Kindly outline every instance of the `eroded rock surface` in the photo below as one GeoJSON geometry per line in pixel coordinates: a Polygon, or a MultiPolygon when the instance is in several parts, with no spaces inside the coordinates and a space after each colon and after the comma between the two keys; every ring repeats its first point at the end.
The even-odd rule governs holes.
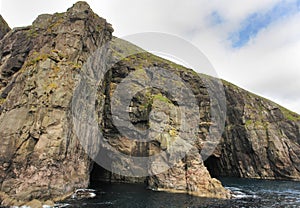
{"type": "Polygon", "coordinates": [[[250,178],[271,179],[287,179],[300,180],[300,134],[299,127],[300,117],[295,113],[291,112],[284,108],[266,99],[255,95],[224,81],[227,103],[227,113],[226,128],[221,142],[213,155],[205,162],[213,176],[230,176],[250,178]]]}
{"type": "Polygon", "coordinates": [[[0,14],[0,41],[10,30],[10,28],[7,23],[0,14]]]}
{"type": "MultiPolygon", "coordinates": [[[[213,155],[203,162],[202,151],[210,138],[209,133],[211,128],[218,126],[211,118],[211,101],[207,86],[215,86],[213,79],[203,75],[199,76],[193,71],[148,53],[124,41],[112,39],[112,26],[95,14],[85,2],[78,2],[65,13],[48,14],[40,15],[34,22],[32,26],[14,29],[8,32],[0,42],[0,136],[1,140],[0,153],[0,198],[4,199],[2,204],[20,204],[37,199],[44,201],[50,199],[56,201],[70,195],[78,188],[87,188],[90,182],[90,171],[95,167],[92,175],[93,179],[102,179],[113,182],[146,182],[151,189],[185,193],[206,197],[226,198],[230,197],[229,192],[223,188],[220,182],[210,176],[232,176],[261,178],[300,179],[299,155],[300,151],[299,116],[271,102],[243,90],[224,81],[227,108],[226,126],[220,143],[213,155]],[[168,76],[168,72],[174,74],[187,85],[193,94],[196,104],[189,102],[188,92],[184,91],[175,96],[158,87],[147,88],[147,83],[155,83],[161,86],[167,85],[184,89],[176,79],[168,76]],[[128,117],[118,117],[121,126],[117,128],[113,120],[112,105],[117,106],[126,98],[126,93],[134,91],[139,88],[124,111],[128,117]],[[92,159],[105,159],[103,153],[112,148],[125,155],[122,159],[112,154],[106,167],[110,170],[118,170],[113,173],[96,168],[92,159]],[[104,136],[104,140],[97,140],[93,130],[86,130],[81,134],[76,131],[86,126],[84,122],[95,119],[98,126],[104,136]],[[95,101],[92,105],[85,104],[94,98],[89,94],[89,87],[84,85],[82,81],[91,82],[100,75],[105,78],[99,81],[95,101]],[[180,113],[182,109],[195,127],[192,132],[181,127],[180,113]],[[151,157],[148,166],[139,166],[134,163],[134,157],[151,157]],[[136,77],[130,81],[132,85],[119,89],[120,84],[133,72],[136,77]],[[95,110],[96,114],[82,114],[82,119],[74,125],[74,115],[89,112],[85,108],[95,110]],[[187,154],[178,156],[178,151],[188,147],[187,154]],[[112,99],[117,90],[121,91],[119,99],[112,99]],[[121,57],[127,50],[134,54],[128,57],[121,57]],[[114,45],[107,48],[102,47],[111,40],[114,45]],[[136,138],[149,138],[147,142],[139,142],[136,138]],[[106,72],[101,71],[107,64],[111,69],[106,72]],[[131,133],[133,128],[140,129],[140,133],[131,133]],[[111,55],[109,59],[105,59],[103,51],[111,55]],[[133,172],[140,173],[140,178],[133,177],[133,172]],[[150,134],[142,133],[148,129],[152,130],[150,134]],[[199,110],[195,113],[192,109],[197,106],[199,110]],[[115,173],[126,173],[127,177],[115,173]],[[121,130],[130,133],[124,135],[121,130]],[[181,100],[187,101],[180,105],[181,100]],[[167,165],[172,168],[164,169],[167,165]],[[89,150],[89,156],[85,150],[89,150]]],[[[226,112],[225,108],[216,101],[214,113],[222,117],[226,112]]]]}
{"type": "MultiPolygon", "coordinates": [[[[29,201],[33,199],[54,199],[73,192],[75,188],[87,187],[89,183],[89,175],[90,161],[74,134],[71,119],[70,105],[76,81],[76,77],[87,58],[101,45],[111,39],[112,27],[105,20],[97,16],[85,2],[79,2],[65,13],[59,13],[52,15],[40,15],[34,22],[32,26],[14,29],[1,40],[0,45],[1,60],[0,71],[0,90],[1,98],[0,135],[1,140],[0,155],[0,189],[12,198],[22,201],[29,201]]],[[[9,204],[9,200],[3,202],[9,204]]]]}

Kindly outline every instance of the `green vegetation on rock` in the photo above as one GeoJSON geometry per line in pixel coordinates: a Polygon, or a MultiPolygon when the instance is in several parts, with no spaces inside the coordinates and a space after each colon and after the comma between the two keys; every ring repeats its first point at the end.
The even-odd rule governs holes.
{"type": "Polygon", "coordinates": [[[280,106],[279,108],[283,114],[285,118],[291,121],[300,121],[300,115],[298,115],[298,114],[291,111],[285,108],[280,106]]]}
{"type": "Polygon", "coordinates": [[[158,94],[157,94],[153,96],[153,100],[157,100],[162,101],[162,102],[171,104],[172,102],[165,96],[160,93],[158,94]]]}

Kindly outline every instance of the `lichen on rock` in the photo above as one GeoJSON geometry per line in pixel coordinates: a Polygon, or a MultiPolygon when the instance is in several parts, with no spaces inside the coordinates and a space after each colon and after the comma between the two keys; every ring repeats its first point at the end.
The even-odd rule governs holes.
{"type": "Polygon", "coordinates": [[[0,180],[1,190],[18,201],[29,201],[33,199],[53,199],[72,193],[76,188],[87,187],[89,183],[89,176],[90,160],[78,141],[71,126],[70,106],[77,76],[82,65],[92,52],[111,38],[112,28],[104,19],[100,18],[88,7],[86,3],[81,2],[74,5],[74,9],[62,14],[46,15],[39,16],[32,26],[14,29],[1,40],[0,44],[1,52],[0,79],[1,83],[0,92],[2,99],[1,104],[0,127],[1,146],[0,151],[1,156],[0,163],[0,180]],[[75,9],[81,5],[85,5],[83,11],[75,9]],[[73,18],[78,12],[81,16],[77,19],[73,18]]]}

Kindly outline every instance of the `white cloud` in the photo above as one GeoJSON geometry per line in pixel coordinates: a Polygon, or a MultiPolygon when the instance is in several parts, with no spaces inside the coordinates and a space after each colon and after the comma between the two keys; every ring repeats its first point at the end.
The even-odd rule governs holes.
{"type": "Polygon", "coordinates": [[[300,64],[299,60],[300,56],[300,30],[299,26],[300,16],[299,14],[272,25],[259,33],[257,37],[245,47],[239,50],[224,51],[222,52],[230,54],[230,61],[226,60],[218,60],[214,62],[221,64],[217,66],[222,67],[221,76],[232,81],[241,86],[255,92],[272,99],[289,108],[300,113],[300,105],[297,106],[295,101],[300,99],[300,83],[298,80],[300,77],[300,64]]]}
{"type": "MultiPolygon", "coordinates": [[[[254,13],[265,13],[282,0],[253,0],[249,1],[231,0],[222,1],[216,0],[207,1],[203,0],[191,0],[187,1],[177,0],[125,0],[88,0],[94,11],[112,23],[115,30],[115,35],[119,37],[139,32],[156,31],[178,35],[190,41],[200,49],[210,60],[221,77],[249,90],[272,99],[289,108],[300,113],[300,82],[298,82],[300,75],[300,29],[299,25],[300,19],[300,14],[282,18],[262,30],[243,47],[238,49],[232,49],[231,44],[228,39],[229,33],[239,30],[242,22],[250,15],[254,13]],[[221,24],[212,24],[212,15],[215,11],[222,20],[221,24]]],[[[29,25],[39,13],[52,13],[65,10],[73,4],[75,0],[62,1],[58,0],[45,1],[41,0],[28,0],[24,1],[14,0],[3,0],[1,13],[12,26],[29,25]]],[[[295,0],[286,0],[290,3],[295,0]]]]}
{"type": "Polygon", "coordinates": [[[56,0],[47,1],[43,0],[28,0],[24,1],[16,0],[0,0],[2,5],[2,7],[0,11],[1,13],[8,23],[10,25],[14,27],[17,27],[29,25],[34,21],[39,14],[45,13],[49,13],[62,12],[72,5],[72,2],[76,2],[76,0],[70,0],[66,1],[56,0]]]}

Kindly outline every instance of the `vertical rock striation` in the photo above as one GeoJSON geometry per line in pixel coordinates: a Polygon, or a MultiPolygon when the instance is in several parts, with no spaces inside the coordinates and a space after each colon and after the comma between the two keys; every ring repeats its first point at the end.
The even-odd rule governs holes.
{"type": "MultiPolygon", "coordinates": [[[[195,72],[146,52],[137,50],[137,54],[127,57],[115,65],[108,74],[110,74],[109,82],[106,82],[105,91],[106,102],[103,122],[102,127],[105,131],[104,134],[111,146],[124,154],[136,157],[149,157],[150,163],[144,166],[145,170],[138,170],[144,165],[135,165],[134,158],[126,158],[121,160],[116,157],[113,162],[109,167],[110,170],[119,170],[128,174],[127,170],[121,169],[118,167],[129,167],[131,171],[141,172],[145,171],[150,175],[140,180],[145,180],[149,189],[192,194],[197,196],[219,198],[228,198],[230,195],[228,191],[224,189],[219,181],[210,177],[210,175],[204,164],[200,154],[201,146],[209,129],[209,125],[203,125],[202,130],[198,129],[197,117],[201,116],[203,123],[209,123],[210,118],[207,112],[210,108],[209,95],[205,88],[205,84],[195,72]],[[113,122],[111,105],[115,105],[111,96],[119,92],[120,100],[114,102],[119,103],[123,100],[130,94],[134,95],[129,106],[129,121],[125,118],[117,118],[122,120],[118,130],[113,122]],[[176,93],[177,97],[169,95],[166,88],[162,89],[153,87],[149,89],[149,83],[159,86],[169,86],[176,89],[184,89],[181,82],[175,78],[180,77],[184,82],[190,86],[197,103],[195,104],[203,106],[196,112],[191,109],[190,102],[179,104],[181,100],[190,100],[188,93],[176,93]],[[132,129],[137,128],[142,130],[151,129],[149,135],[140,135],[141,138],[150,138],[150,142],[141,142],[132,139],[135,135],[125,137],[119,130],[127,132],[138,132],[132,129]],[[197,127],[193,135],[181,127],[182,122],[180,113],[185,113],[184,116],[188,117],[190,122],[195,123],[197,127]],[[178,157],[180,150],[189,146],[185,156],[178,157]],[[130,81],[123,79],[131,74],[135,74],[130,81]],[[128,122],[133,124],[133,126],[128,126],[128,122]],[[175,76],[169,76],[171,72],[175,76]],[[124,82],[129,84],[124,86],[124,82]],[[164,169],[166,166],[171,168],[164,169]],[[130,93],[134,91],[138,93],[130,93]]],[[[112,174],[105,174],[104,180],[130,182],[138,180],[113,174],[112,174]]],[[[129,44],[124,41],[119,40],[118,45],[123,45],[122,49],[126,51],[132,51],[135,46],[129,44]]],[[[114,48],[114,52],[119,51],[114,48]]]]}
{"type": "MultiPolygon", "coordinates": [[[[225,130],[220,143],[212,155],[204,162],[201,155],[205,141],[209,140],[209,130],[211,126],[217,126],[210,118],[211,99],[205,81],[213,86],[214,79],[204,75],[199,76],[193,71],[148,53],[125,41],[116,42],[112,35],[113,29],[106,21],[95,14],[86,2],[78,2],[65,13],[48,14],[40,15],[31,26],[10,30],[5,21],[0,21],[0,173],[0,197],[6,205],[17,205],[34,199],[49,200],[57,200],[71,193],[77,188],[86,188],[90,182],[90,172],[93,168],[92,179],[125,182],[146,182],[150,189],[186,193],[204,197],[227,198],[231,195],[213,176],[230,176],[275,179],[300,179],[300,149],[299,116],[283,108],[272,102],[252,94],[224,81],[225,92],[227,101],[227,116],[225,130]],[[99,48],[112,40],[115,44],[107,49],[112,55],[111,61],[119,59],[125,51],[133,51],[135,54],[117,61],[98,84],[97,98],[95,104],[88,106],[84,102],[90,99],[89,94],[84,94],[87,89],[83,87],[83,103],[77,102],[78,114],[86,107],[95,108],[97,124],[104,136],[104,141],[111,147],[127,156],[123,161],[111,155],[111,163],[106,164],[108,169],[122,171],[129,174],[125,176],[106,171],[95,164],[83,148],[88,144],[96,155],[94,159],[101,159],[103,152],[99,150],[97,141],[93,143],[93,131],[78,135],[73,123],[72,100],[77,96],[75,87],[80,86],[80,74],[85,73],[95,77],[99,72],[99,66],[104,65],[99,48]],[[147,87],[147,83],[155,83],[161,86],[168,84],[173,87],[184,88],[177,80],[169,77],[168,73],[174,74],[190,88],[199,111],[195,112],[191,110],[194,106],[190,100],[186,91],[177,96],[171,95],[165,89],[147,87]],[[117,105],[129,93],[142,88],[135,94],[126,108],[127,118],[118,117],[121,127],[117,128],[114,122],[112,112],[112,104],[117,105]],[[185,114],[196,127],[191,135],[187,129],[180,129],[180,107],[185,110],[185,114]],[[135,135],[123,135],[122,130],[130,133],[133,127],[142,130],[151,129],[153,133],[137,135],[141,138],[148,136],[149,142],[141,142],[133,139],[135,135]],[[136,74],[131,86],[121,89],[120,100],[112,98],[120,85],[132,73],[136,74]],[[143,168],[132,165],[135,157],[150,157],[150,163],[143,168]],[[190,147],[186,154],[179,158],[176,152],[186,146],[190,147]],[[144,177],[136,178],[131,176],[133,170],[139,172],[144,177]],[[188,101],[181,106],[179,104],[181,100],[188,101]],[[129,127],[126,122],[133,124],[129,127]],[[167,165],[172,168],[164,169],[167,165]],[[94,61],[91,57],[97,57],[94,61]]],[[[216,114],[222,116],[226,110],[218,103],[214,103],[216,114]]]]}
{"type": "MultiPolygon", "coordinates": [[[[111,39],[113,30],[105,20],[97,16],[85,2],[78,2],[65,13],[47,14],[40,15],[31,26],[11,30],[0,42],[1,55],[0,78],[1,83],[0,88],[1,101],[0,128],[1,145],[0,152],[0,187],[4,204],[22,204],[22,201],[29,201],[33,199],[56,200],[71,193],[77,188],[87,187],[89,183],[91,160],[84,150],[75,133],[72,120],[71,103],[80,72],[90,56],[101,46],[111,39]]],[[[144,145],[137,144],[130,146],[132,141],[124,137],[114,129],[110,116],[109,108],[110,88],[114,86],[114,82],[123,78],[118,72],[124,75],[123,69],[131,71],[144,69],[131,66],[118,66],[106,76],[102,83],[104,91],[99,91],[99,103],[106,102],[106,107],[103,113],[99,112],[99,123],[112,146],[125,153],[148,156],[150,151],[155,152],[157,148],[149,148],[144,145]]],[[[197,150],[194,158],[186,161],[196,164],[188,170],[197,177],[202,177],[203,184],[199,187],[196,178],[186,177],[187,169],[183,167],[182,171],[175,174],[171,180],[180,177],[186,178],[183,186],[175,183],[173,187],[162,183],[161,179],[166,177],[166,173],[155,177],[156,182],[149,178],[149,186],[156,189],[169,190],[177,190],[194,193],[202,196],[219,197],[223,198],[230,196],[217,180],[212,180],[201,159],[197,150]],[[202,190],[202,185],[207,189],[202,190]],[[198,172],[203,174],[196,176],[198,172]],[[203,181],[208,178],[208,182],[203,181]]],[[[161,102],[163,96],[156,91],[157,102],[161,102]]],[[[138,124],[143,118],[139,113],[136,117],[138,124]]],[[[137,179],[128,178],[127,182],[141,181],[137,179]]],[[[91,68],[96,69],[98,63],[91,63],[91,68]]],[[[116,160],[111,167],[120,165],[116,160]]],[[[116,181],[125,177],[117,176],[116,181]]],[[[164,142],[157,140],[158,145],[164,142]]],[[[147,61],[135,62],[139,64],[147,61]]],[[[170,129],[165,133],[169,134],[170,129]]],[[[182,161],[182,165],[186,166],[182,161]]]]}
{"type": "Polygon", "coordinates": [[[285,179],[300,180],[300,132],[299,130],[300,116],[268,100],[248,92],[227,82],[224,82],[225,90],[227,101],[227,113],[226,128],[221,141],[215,152],[206,162],[207,167],[214,176],[230,176],[250,178],[271,179],[285,179]]]}
{"type": "MultiPolygon", "coordinates": [[[[77,139],[72,127],[70,107],[77,76],[84,62],[100,46],[111,39],[113,30],[110,24],[95,14],[85,2],[79,2],[65,13],[57,13],[53,15],[41,15],[33,22],[32,26],[11,30],[0,42],[0,93],[1,97],[0,130],[1,145],[0,150],[0,190],[15,199],[22,201],[28,201],[32,199],[52,199],[73,192],[75,188],[87,187],[89,183],[89,173],[90,161],[77,139]]],[[[4,203],[11,204],[8,198],[4,203]]]]}

